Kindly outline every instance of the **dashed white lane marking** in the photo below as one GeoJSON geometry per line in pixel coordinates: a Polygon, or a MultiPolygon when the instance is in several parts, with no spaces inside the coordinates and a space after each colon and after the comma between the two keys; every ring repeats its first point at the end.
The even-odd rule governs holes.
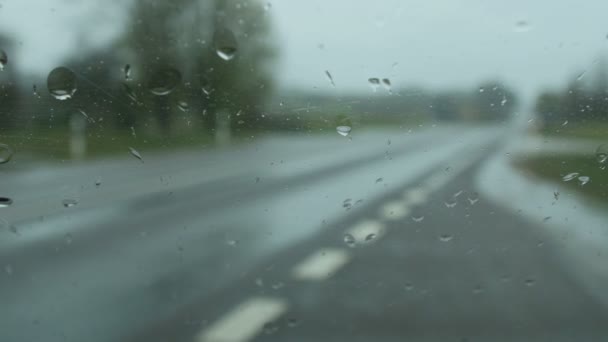
{"type": "Polygon", "coordinates": [[[210,326],[202,331],[197,335],[196,342],[243,342],[251,340],[260,332],[265,323],[275,320],[287,311],[288,305],[285,299],[266,297],[254,297],[242,303],[210,326]]]}
{"type": "Polygon", "coordinates": [[[295,278],[299,280],[317,281],[324,280],[332,276],[340,268],[350,261],[351,257],[349,253],[346,250],[334,248],[320,249],[305,259],[300,263],[294,267],[292,273],[295,278]]]}
{"type": "Polygon", "coordinates": [[[414,205],[419,205],[424,203],[428,200],[430,193],[431,192],[424,187],[420,186],[405,191],[404,196],[405,199],[409,204],[414,205]]]}
{"type": "Polygon", "coordinates": [[[404,218],[410,214],[410,209],[407,201],[393,201],[387,203],[381,207],[380,212],[381,219],[390,220],[399,220],[404,218]]]}

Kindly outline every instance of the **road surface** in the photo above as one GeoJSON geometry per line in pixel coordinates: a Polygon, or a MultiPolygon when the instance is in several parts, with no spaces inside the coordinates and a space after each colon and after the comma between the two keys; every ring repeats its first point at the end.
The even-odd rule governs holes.
{"type": "Polygon", "coordinates": [[[143,163],[127,154],[122,158],[59,165],[18,163],[4,169],[2,196],[12,197],[14,204],[0,210],[0,245],[0,341],[218,341],[598,341],[608,339],[608,311],[599,294],[582,285],[585,267],[568,256],[569,239],[551,233],[550,222],[532,222],[486,198],[474,185],[483,164],[511,137],[504,127],[457,127],[431,127],[414,131],[381,130],[352,133],[352,138],[330,135],[272,136],[224,149],[182,151],[159,155],[142,150],[143,163]]]}

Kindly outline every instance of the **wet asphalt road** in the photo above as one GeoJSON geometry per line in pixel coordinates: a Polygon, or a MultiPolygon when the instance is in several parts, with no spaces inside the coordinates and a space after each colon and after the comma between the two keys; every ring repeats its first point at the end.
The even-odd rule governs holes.
{"type": "Polygon", "coordinates": [[[551,233],[550,222],[531,222],[489,200],[473,184],[485,160],[504,140],[501,128],[436,128],[414,133],[376,131],[354,135],[352,141],[338,137],[276,137],[227,150],[145,156],[143,164],[128,158],[47,168],[49,172],[29,174],[21,170],[10,173],[6,190],[15,200],[14,207],[4,208],[0,263],[5,270],[0,275],[0,340],[5,341],[520,341],[594,341],[608,338],[608,310],[580,280],[582,266],[567,257],[568,240],[551,233]],[[64,209],[60,202],[68,196],[79,199],[79,205],[64,209]],[[98,178],[104,179],[99,187],[93,185],[98,178]]]}

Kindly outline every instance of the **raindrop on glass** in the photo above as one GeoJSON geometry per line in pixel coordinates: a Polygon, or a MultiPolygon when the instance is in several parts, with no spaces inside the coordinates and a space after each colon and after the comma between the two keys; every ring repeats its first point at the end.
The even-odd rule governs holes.
{"type": "Polygon", "coordinates": [[[369,77],[368,82],[373,91],[376,92],[379,86],[380,86],[380,82],[379,78],[370,78],[369,77]]]}
{"type": "Polygon", "coordinates": [[[325,74],[328,80],[333,87],[335,87],[335,83],[331,74],[328,70],[325,70],[325,74]]]}
{"type": "Polygon", "coordinates": [[[453,238],[453,236],[448,234],[443,234],[439,236],[439,240],[442,242],[450,242],[453,238]]]}
{"type": "Polygon", "coordinates": [[[14,153],[14,152],[11,147],[5,144],[0,144],[0,164],[2,164],[6,163],[10,161],[14,153]]]}
{"type": "Polygon", "coordinates": [[[267,2],[264,6],[264,10],[266,11],[269,11],[271,9],[272,5],[272,4],[268,2],[268,4],[267,2]]]}
{"type": "Polygon", "coordinates": [[[535,280],[531,278],[529,278],[524,281],[525,285],[530,287],[534,285],[535,284],[535,280]]]}
{"type": "Polygon", "coordinates": [[[189,110],[189,106],[187,102],[183,101],[178,101],[178,103],[177,105],[180,110],[184,112],[188,112],[189,110]]]}
{"type": "Polygon", "coordinates": [[[39,93],[38,92],[36,84],[33,84],[32,89],[32,91],[33,95],[39,98],[41,97],[39,93]]]}
{"type": "Polygon", "coordinates": [[[453,208],[457,205],[457,201],[455,199],[451,199],[444,202],[444,203],[447,208],[453,208]]]}
{"type": "Polygon", "coordinates": [[[356,243],[356,241],[353,235],[349,234],[345,234],[343,238],[344,242],[347,246],[352,247],[354,247],[356,243]]]}
{"type": "Polygon", "coordinates": [[[77,89],[77,83],[76,76],[73,71],[65,67],[59,67],[52,70],[49,74],[47,78],[47,87],[49,92],[55,99],[62,100],[66,100],[71,98],[75,93],[77,89]]]}
{"type": "Polygon", "coordinates": [[[504,107],[507,103],[508,101],[506,97],[506,96],[503,95],[503,97],[500,104],[504,107]]]}
{"type": "Polygon", "coordinates": [[[75,199],[65,199],[62,201],[62,205],[66,208],[70,208],[76,206],[78,203],[79,202],[75,199]]]}
{"type": "Polygon", "coordinates": [[[102,180],[100,177],[96,179],[95,182],[95,186],[98,187],[102,184],[102,180]]]}
{"type": "Polygon", "coordinates": [[[12,199],[11,199],[7,197],[0,197],[0,208],[8,207],[8,206],[12,205],[13,202],[12,199]]]}
{"type": "Polygon", "coordinates": [[[412,219],[413,221],[418,223],[423,221],[424,220],[424,216],[420,215],[421,216],[412,216],[412,219]]]}
{"type": "Polygon", "coordinates": [[[350,126],[337,126],[336,129],[337,133],[345,137],[349,135],[352,129],[350,126]]]}
{"type": "Polygon", "coordinates": [[[478,194],[477,192],[472,192],[474,193],[469,194],[467,198],[471,206],[477,203],[479,199],[478,194]]]}
{"type": "Polygon", "coordinates": [[[562,177],[562,180],[566,182],[570,181],[578,177],[579,175],[579,173],[577,172],[572,172],[574,173],[570,173],[562,177]]]}
{"type": "Polygon", "coordinates": [[[230,239],[226,242],[229,246],[233,247],[237,245],[238,245],[238,240],[230,239]]]}
{"type": "Polygon", "coordinates": [[[218,56],[224,60],[229,61],[233,59],[237,51],[237,42],[234,34],[230,29],[223,28],[216,31],[214,35],[214,47],[218,56]]]}
{"type": "Polygon", "coordinates": [[[377,235],[373,233],[370,234],[369,234],[365,237],[365,241],[368,242],[372,241],[373,240],[377,237],[377,235]]]}
{"type": "Polygon", "coordinates": [[[126,81],[130,81],[131,79],[131,68],[130,64],[126,64],[123,69],[125,80],[126,81]]]}
{"type": "Polygon", "coordinates": [[[143,162],[143,159],[141,155],[138,151],[131,147],[128,147],[131,154],[133,156],[143,162]]]}
{"type": "Polygon", "coordinates": [[[514,31],[517,32],[523,33],[524,32],[528,32],[532,27],[530,23],[528,21],[524,20],[520,20],[515,23],[514,31]]]}
{"type": "Polygon", "coordinates": [[[390,79],[386,78],[383,78],[382,80],[382,84],[386,90],[390,93],[392,92],[392,85],[390,79]]]}
{"type": "Polygon", "coordinates": [[[171,68],[164,68],[159,70],[158,70],[152,75],[148,84],[148,89],[152,94],[160,96],[164,96],[169,94],[178,86],[181,81],[182,77],[180,72],[175,69],[171,68]]]}
{"type": "Polygon", "coordinates": [[[139,103],[138,99],[131,87],[125,83],[122,84],[124,92],[130,100],[137,104],[139,103]]]}
{"type": "Polygon", "coordinates": [[[67,245],[70,245],[73,241],[73,237],[71,233],[66,233],[64,236],[64,240],[67,245]]]}
{"type": "Polygon", "coordinates": [[[595,154],[596,160],[601,164],[605,164],[608,160],[608,144],[602,144],[596,149],[595,154]]]}
{"type": "Polygon", "coordinates": [[[4,68],[8,62],[8,57],[5,51],[1,49],[0,50],[0,71],[3,71],[4,69],[4,68]]]}
{"type": "Polygon", "coordinates": [[[579,81],[583,80],[584,76],[585,78],[586,72],[587,71],[585,71],[581,72],[577,77],[576,80],[579,81]]]}
{"type": "Polygon", "coordinates": [[[580,187],[585,185],[590,181],[590,177],[586,176],[579,176],[578,179],[580,187]]]}
{"type": "Polygon", "coordinates": [[[383,178],[381,177],[379,178],[377,178],[375,182],[376,184],[379,183],[383,182],[383,178]]]}
{"type": "Polygon", "coordinates": [[[6,274],[8,275],[12,275],[13,273],[13,269],[11,265],[9,264],[10,265],[5,265],[4,269],[6,274]]]}

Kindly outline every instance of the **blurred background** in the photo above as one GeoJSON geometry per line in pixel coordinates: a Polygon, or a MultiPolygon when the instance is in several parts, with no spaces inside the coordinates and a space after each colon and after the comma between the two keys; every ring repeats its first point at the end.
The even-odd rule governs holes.
{"type": "Polygon", "coordinates": [[[387,340],[496,340],[605,338],[607,271],[605,266],[608,183],[608,35],[607,2],[543,1],[343,1],[134,0],[113,2],[61,0],[0,0],[0,212],[1,320],[11,327],[0,332],[0,340],[111,341],[387,340]],[[362,295],[376,288],[390,296],[362,295]],[[483,321],[489,329],[475,329],[483,321]],[[439,309],[450,302],[452,310],[439,309]]]}

